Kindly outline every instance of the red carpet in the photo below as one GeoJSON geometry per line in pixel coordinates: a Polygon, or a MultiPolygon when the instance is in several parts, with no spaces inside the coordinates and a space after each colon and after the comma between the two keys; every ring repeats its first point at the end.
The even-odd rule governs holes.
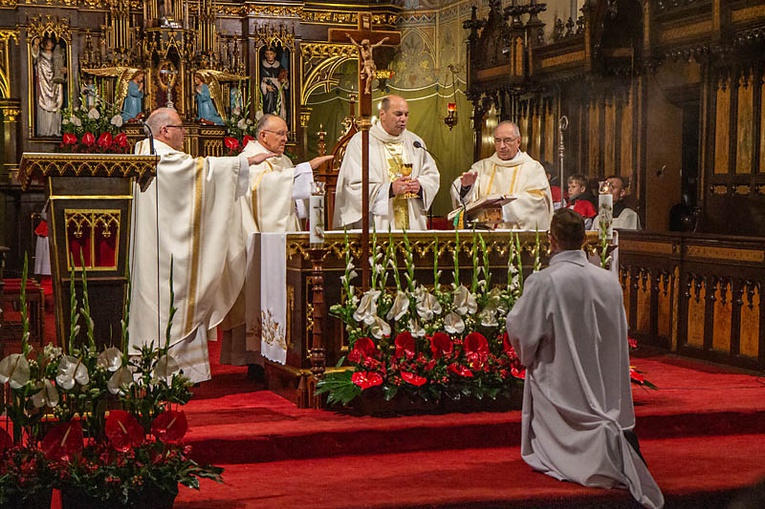
{"type": "MultiPolygon", "coordinates": [[[[186,408],[190,429],[187,439],[197,459],[224,467],[225,485],[203,480],[201,492],[182,487],[175,507],[189,509],[300,507],[327,508],[502,507],[637,507],[626,491],[589,489],[532,472],[519,456],[520,411],[374,418],[348,416],[331,411],[300,410],[288,401],[246,380],[246,368],[216,365],[219,345],[212,342],[213,380],[201,385],[186,408]]],[[[735,493],[765,476],[765,382],[762,378],[670,355],[655,354],[632,360],[660,390],[633,390],[641,448],[670,508],[724,508],[735,493]]],[[[46,336],[50,337],[53,323],[46,321],[46,336]]],[[[52,507],[60,507],[56,496],[52,507]]]]}
{"type": "MultiPolygon", "coordinates": [[[[203,384],[186,408],[191,430],[188,436],[196,458],[226,467],[224,486],[204,481],[200,492],[182,488],[176,508],[322,507],[331,508],[355,507],[635,507],[627,491],[589,489],[532,472],[519,457],[520,411],[509,412],[412,416],[389,418],[353,417],[326,410],[299,410],[291,403],[246,381],[245,369],[213,365],[214,381],[203,384]]],[[[634,390],[641,447],[654,476],[666,495],[667,507],[725,507],[732,495],[765,475],[765,382],[757,377],[664,354],[634,359],[634,363],[660,390],[634,390]]],[[[211,345],[211,358],[217,356],[217,345],[211,345]]]]}

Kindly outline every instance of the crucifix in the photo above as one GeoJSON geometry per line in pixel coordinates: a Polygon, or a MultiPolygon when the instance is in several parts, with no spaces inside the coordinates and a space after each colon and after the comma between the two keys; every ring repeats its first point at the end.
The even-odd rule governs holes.
{"type": "Polygon", "coordinates": [[[396,31],[376,31],[372,29],[372,15],[368,13],[358,13],[358,30],[334,29],[329,29],[329,42],[342,43],[351,42],[359,49],[359,103],[360,119],[358,124],[362,139],[362,222],[361,245],[362,289],[366,291],[369,287],[370,282],[369,253],[369,130],[371,126],[372,104],[372,80],[376,78],[376,67],[373,57],[373,49],[384,44],[393,46],[400,44],[400,33],[396,31]]]}

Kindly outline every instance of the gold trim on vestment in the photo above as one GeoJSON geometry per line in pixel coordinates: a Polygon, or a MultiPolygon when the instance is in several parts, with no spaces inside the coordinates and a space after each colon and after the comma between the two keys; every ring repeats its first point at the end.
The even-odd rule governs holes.
{"type": "Polygon", "coordinates": [[[198,278],[200,251],[200,237],[202,210],[202,186],[204,171],[205,159],[201,157],[197,159],[194,187],[194,202],[192,214],[193,218],[192,227],[191,262],[190,266],[189,287],[185,330],[184,337],[192,332],[192,328],[196,304],[196,295],[198,283],[198,278]]]}
{"type": "Polygon", "coordinates": [[[256,181],[251,188],[251,200],[252,212],[253,216],[259,231],[261,227],[259,223],[258,218],[260,217],[258,205],[258,195],[257,191],[262,181],[266,174],[274,171],[273,166],[270,161],[264,161],[267,166],[268,166],[268,170],[261,172],[256,181]]]}

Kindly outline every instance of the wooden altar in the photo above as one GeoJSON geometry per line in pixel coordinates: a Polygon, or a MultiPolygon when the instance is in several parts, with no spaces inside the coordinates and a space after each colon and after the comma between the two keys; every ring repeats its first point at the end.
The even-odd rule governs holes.
{"type": "MultiPolygon", "coordinates": [[[[300,406],[308,406],[312,399],[311,347],[314,330],[314,313],[313,286],[316,275],[311,257],[316,255],[316,251],[310,249],[308,233],[286,234],[286,251],[287,265],[285,294],[287,311],[286,336],[287,353],[285,365],[267,361],[266,368],[268,388],[295,402],[300,406]]],[[[454,231],[434,231],[407,232],[414,264],[416,281],[431,286],[434,279],[434,260],[442,271],[440,282],[443,287],[453,283],[454,254],[458,241],[454,231]]],[[[480,234],[488,247],[491,278],[491,286],[505,284],[510,250],[510,243],[516,233],[509,231],[460,231],[458,257],[460,281],[469,286],[473,270],[471,251],[480,234]]],[[[341,303],[342,279],[345,269],[345,237],[343,232],[326,232],[322,258],[323,296],[328,310],[332,304],[341,303]]],[[[331,369],[348,350],[343,323],[339,319],[330,316],[323,321],[325,326],[322,332],[326,366],[331,369]]],[[[537,233],[517,232],[520,238],[525,276],[533,271],[537,233]]],[[[400,272],[405,272],[404,254],[406,250],[404,235],[401,231],[390,234],[397,254],[397,267],[400,272]]],[[[360,232],[349,233],[349,242],[355,268],[360,268],[360,232]]],[[[545,267],[549,260],[547,234],[542,231],[539,235],[541,264],[545,267]]],[[[588,232],[588,249],[593,253],[598,246],[597,232],[588,232]]],[[[387,233],[378,235],[377,242],[386,249],[390,238],[387,233]]],[[[351,282],[358,287],[360,283],[360,276],[351,282]]]]}
{"type": "MultiPolygon", "coordinates": [[[[90,302],[99,304],[91,306],[92,318],[96,325],[96,341],[99,347],[120,344],[121,323],[128,284],[128,259],[130,244],[134,181],[144,190],[156,173],[156,156],[129,155],[24,153],[21,160],[19,176],[22,188],[26,189],[33,180],[44,179],[50,204],[51,260],[54,290],[57,333],[62,345],[67,348],[64,341],[68,336],[70,321],[70,273],[74,270],[78,299],[82,298],[81,272],[86,269],[90,302]]],[[[84,327],[80,337],[84,337],[84,327]]]]}

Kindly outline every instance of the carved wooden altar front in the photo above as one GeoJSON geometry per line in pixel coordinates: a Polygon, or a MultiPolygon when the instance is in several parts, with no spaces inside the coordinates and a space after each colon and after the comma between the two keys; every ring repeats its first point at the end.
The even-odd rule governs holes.
{"type": "MultiPolygon", "coordinates": [[[[266,369],[269,389],[279,392],[292,401],[308,406],[313,398],[310,393],[312,333],[314,329],[313,316],[313,269],[308,234],[286,234],[287,270],[286,284],[287,322],[286,330],[287,360],[285,365],[268,361],[266,369]]],[[[460,231],[459,236],[459,250],[457,237],[453,231],[425,231],[407,233],[415,269],[416,282],[432,285],[434,278],[434,260],[443,272],[440,281],[441,285],[448,286],[453,282],[454,252],[458,253],[460,281],[469,286],[473,269],[471,250],[478,240],[472,231],[460,231]]],[[[345,270],[345,240],[343,232],[325,232],[324,256],[322,262],[324,303],[328,307],[341,301],[341,278],[345,270]]],[[[509,231],[480,232],[488,248],[491,279],[490,286],[506,284],[511,240],[514,234],[509,231]]],[[[332,368],[348,349],[343,323],[335,317],[327,317],[322,333],[326,367],[332,368]]],[[[533,232],[519,232],[525,275],[532,272],[537,234],[533,232]]],[[[406,250],[404,235],[397,231],[390,238],[396,249],[398,271],[405,271],[404,254],[406,250]]],[[[350,233],[349,238],[354,266],[360,267],[360,233],[350,233]]],[[[543,233],[539,235],[541,264],[546,266],[549,260],[547,235],[543,233]]],[[[594,252],[598,243],[596,232],[588,232],[588,247],[594,252]]],[[[381,245],[387,246],[389,239],[386,233],[377,237],[381,245]]],[[[360,277],[351,282],[358,286],[360,277]]]]}

